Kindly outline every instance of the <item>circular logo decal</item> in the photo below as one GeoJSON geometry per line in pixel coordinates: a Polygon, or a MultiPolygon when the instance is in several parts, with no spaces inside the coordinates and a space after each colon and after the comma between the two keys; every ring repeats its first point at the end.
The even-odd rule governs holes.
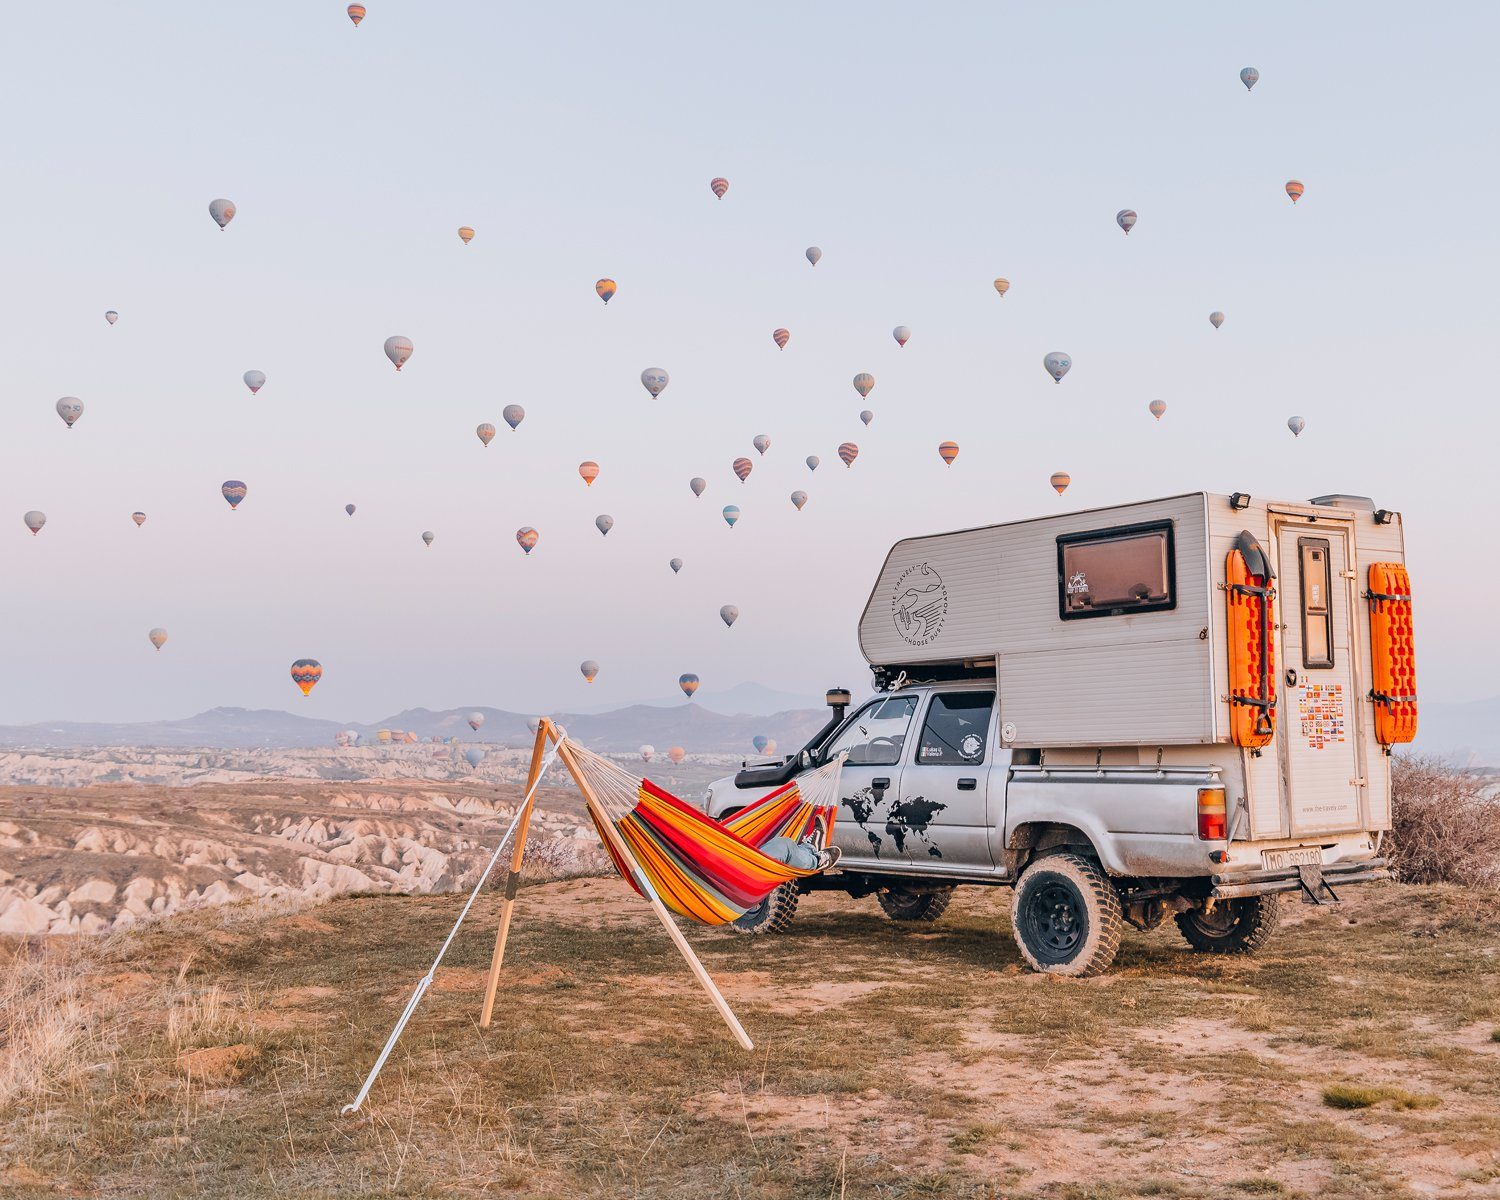
{"type": "Polygon", "coordinates": [[[961,741],[959,749],[961,757],[967,760],[976,760],[982,755],[983,747],[983,739],[976,734],[971,734],[965,736],[961,741]]]}
{"type": "Polygon", "coordinates": [[[948,595],[946,586],[937,571],[924,561],[909,568],[898,577],[892,595],[892,619],[897,633],[910,645],[919,647],[930,644],[941,632],[948,609],[948,595]]]}

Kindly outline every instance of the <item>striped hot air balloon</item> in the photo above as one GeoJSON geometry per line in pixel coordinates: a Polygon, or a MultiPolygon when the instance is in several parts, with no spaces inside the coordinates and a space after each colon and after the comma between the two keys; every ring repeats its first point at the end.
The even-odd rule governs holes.
{"type": "Polygon", "coordinates": [[[1167,404],[1163,401],[1158,399],[1151,402],[1148,407],[1151,414],[1155,419],[1159,421],[1167,409],[1167,404]]]}
{"type": "Polygon", "coordinates": [[[136,511],[131,514],[131,518],[138,528],[145,523],[147,516],[144,512],[136,511]]]}
{"type": "Polygon", "coordinates": [[[597,478],[600,472],[600,467],[595,461],[587,460],[579,464],[578,473],[587,486],[591,486],[592,482],[597,478]]]}
{"type": "Polygon", "coordinates": [[[691,699],[700,686],[700,680],[698,675],[693,673],[685,673],[680,676],[678,682],[681,689],[686,696],[691,699]]]}
{"type": "Polygon", "coordinates": [[[538,543],[539,535],[533,527],[523,527],[516,532],[516,541],[528,556],[538,543]]]}
{"type": "Polygon", "coordinates": [[[1292,201],[1295,204],[1305,191],[1305,187],[1301,181],[1293,179],[1288,181],[1285,186],[1285,191],[1292,201]]]}
{"type": "Polygon", "coordinates": [[[733,528],[740,518],[741,511],[737,505],[727,505],[722,510],[722,516],[727,525],[733,528]]]}
{"type": "Polygon", "coordinates": [[[1225,319],[1225,314],[1221,311],[1215,311],[1210,313],[1209,318],[1210,322],[1215,329],[1221,327],[1225,319]]]}
{"type": "Polygon", "coordinates": [[[948,440],[940,443],[938,447],[938,453],[947,466],[951,466],[959,454],[959,446],[955,441],[948,440]]]}
{"type": "Polygon", "coordinates": [[[1062,495],[1071,483],[1071,477],[1067,472],[1061,471],[1053,473],[1050,477],[1050,485],[1054,488],[1058,495],[1062,495]]]}
{"type": "Polygon", "coordinates": [[[315,659],[298,659],[291,665],[290,672],[293,681],[301,690],[304,696],[308,695],[321,678],[323,671],[321,664],[315,659]]]}
{"type": "Polygon", "coordinates": [[[1117,213],[1116,218],[1117,223],[1126,235],[1128,235],[1137,222],[1138,217],[1134,210],[1126,209],[1122,209],[1117,213]]]}
{"type": "Polygon", "coordinates": [[[365,5],[357,3],[349,4],[346,10],[348,17],[356,28],[364,18],[366,14],[366,9],[365,5]]]}
{"type": "Polygon", "coordinates": [[[246,496],[248,490],[246,484],[237,480],[228,480],[221,485],[221,494],[230,506],[232,510],[236,509],[246,496]]]}
{"type": "Polygon", "coordinates": [[[867,397],[875,385],[875,377],[868,373],[863,372],[856,375],[853,379],[853,386],[862,399],[867,397]]]}
{"type": "Polygon", "coordinates": [[[471,242],[475,235],[475,230],[471,227],[465,225],[460,227],[457,232],[462,242],[467,245],[471,242]]]}
{"type": "Polygon", "coordinates": [[[773,331],[773,340],[779,349],[784,349],[788,342],[790,337],[789,330],[782,328],[778,328],[773,331]]]}
{"type": "Polygon", "coordinates": [[[609,278],[602,278],[596,281],[595,290],[603,302],[607,305],[611,298],[616,294],[617,286],[614,280],[609,278]]]}
{"type": "Polygon", "coordinates": [[[746,457],[737,457],[733,463],[733,471],[742,483],[746,481],[753,469],[753,461],[746,457]]]}
{"type": "Polygon", "coordinates": [[[711,180],[710,185],[714,195],[721,200],[729,188],[729,184],[728,180],[722,177],[716,177],[711,180]]]}
{"type": "Polygon", "coordinates": [[[859,448],[856,443],[848,442],[843,442],[838,449],[839,456],[848,468],[852,466],[859,453],[859,448]]]}
{"type": "Polygon", "coordinates": [[[996,292],[1003,298],[1010,288],[1010,283],[1008,279],[1001,277],[993,280],[993,286],[996,292]]]}
{"type": "Polygon", "coordinates": [[[497,431],[495,426],[491,423],[485,422],[477,425],[475,431],[476,435],[486,448],[495,436],[497,431]]]}

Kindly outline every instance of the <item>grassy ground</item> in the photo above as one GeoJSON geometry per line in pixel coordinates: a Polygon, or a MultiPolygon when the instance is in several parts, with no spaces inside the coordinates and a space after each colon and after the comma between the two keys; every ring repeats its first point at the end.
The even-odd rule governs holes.
{"type": "Polygon", "coordinates": [[[0,988],[0,1196],[313,1197],[1061,1197],[1384,1197],[1500,1195],[1500,911],[1465,891],[1379,885],[1337,910],[1291,909],[1288,922],[1260,957],[1246,960],[1193,956],[1169,928],[1127,938],[1115,974],[1079,984],[1025,973],[1008,932],[1005,892],[968,888],[936,927],[890,923],[870,901],[809,897],[790,937],[754,940],[694,929],[691,937],[759,1046],[749,1054],[731,1042],[646,910],[617,880],[580,880],[523,890],[497,1020],[486,1032],[475,1024],[498,898],[484,898],[361,1116],[339,1117],[458,909],[459,898],[352,897],[299,913],[229,908],[181,917],[125,936],[9,947],[0,988]]]}

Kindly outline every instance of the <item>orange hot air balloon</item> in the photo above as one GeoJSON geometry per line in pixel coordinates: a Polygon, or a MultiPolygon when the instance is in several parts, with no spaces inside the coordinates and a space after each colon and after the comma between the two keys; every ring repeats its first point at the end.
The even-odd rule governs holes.
{"type": "Polygon", "coordinates": [[[539,535],[533,527],[523,527],[516,532],[516,541],[528,556],[538,543],[539,535]]]}
{"type": "Polygon", "coordinates": [[[600,467],[596,462],[590,461],[585,461],[579,464],[578,471],[579,475],[583,479],[587,486],[591,486],[592,482],[597,478],[600,472],[600,467]]]}
{"type": "Polygon", "coordinates": [[[950,440],[940,443],[938,450],[939,455],[948,466],[950,467],[959,454],[959,445],[955,442],[950,440]]]}
{"type": "Polygon", "coordinates": [[[321,677],[324,670],[317,660],[309,659],[299,659],[294,662],[290,669],[291,678],[300,688],[304,696],[308,696],[321,677]]]}
{"type": "Polygon", "coordinates": [[[729,183],[727,179],[720,177],[716,177],[711,180],[711,189],[717,198],[722,199],[729,189],[729,183]]]}
{"type": "Polygon", "coordinates": [[[859,448],[856,443],[846,442],[840,445],[838,449],[839,456],[848,468],[852,466],[859,453],[859,448]]]}
{"type": "Polygon", "coordinates": [[[993,282],[994,290],[1003,298],[1010,288],[1010,283],[1007,279],[1003,278],[996,278],[993,282]]]}
{"type": "Polygon", "coordinates": [[[742,483],[746,481],[753,468],[753,464],[751,460],[745,457],[739,457],[734,460],[733,465],[734,472],[742,483]]]}
{"type": "Polygon", "coordinates": [[[475,235],[474,228],[467,226],[461,226],[458,230],[458,235],[465,245],[469,244],[475,235]]]}
{"type": "Polygon", "coordinates": [[[1305,193],[1305,187],[1301,181],[1293,179],[1288,181],[1285,186],[1286,193],[1291,199],[1294,204],[1305,193]]]}
{"type": "Polygon", "coordinates": [[[679,687],[690,700],[700,685],[700,681],[699,676],[693,673],[685,673],[679,677],[679,687]]]}
{"type": "Polygon", "coordinates": [[[346,10],[348,16],[356,28],[364,18],[366,14],[366,9],[365,5],[357,3],[349,4],[346,10]]]}
{"type": "Polygon", "coordinates": [[[602,301],[607,305],[610,299],[616,294],[617,288],[615,281],[609,278],[601,278],[596,282],[595,289],[602,301]]]}
{"type": "Polygon", "coordinates": [[[773,340],[779,349],[784,349],[789,340],[790,335],[788,330],[784,328],[778,328],[773,331],[773,340]]]}
{"type": "Polygon", "coordinates": [[[1059,471],[1053,473],[1050,478],[1050,484],[1054,488],[1058,495],[1062,495],[1071,483],[1071,477],[1067,472],[1059,471]]]}
{"type": "Polygon", "coordinates": [[[673,746],[668,751],[668,757],[674,765],[682,763],[685,758],[686,754],[685,750],[679,746],[673,746]]]}

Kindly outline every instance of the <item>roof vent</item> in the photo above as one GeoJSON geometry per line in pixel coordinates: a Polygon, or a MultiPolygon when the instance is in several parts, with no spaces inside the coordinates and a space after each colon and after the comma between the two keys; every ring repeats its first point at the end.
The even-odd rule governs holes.
{"type": "Polygon", "coordinates": [[[1309,503],[1313,505],[1324,506],[1371,512],[1375,511],[1375,504],[1372,498],[1364,496],[1351,494],[1335,493],[1312,498],[1309,503]]]}

